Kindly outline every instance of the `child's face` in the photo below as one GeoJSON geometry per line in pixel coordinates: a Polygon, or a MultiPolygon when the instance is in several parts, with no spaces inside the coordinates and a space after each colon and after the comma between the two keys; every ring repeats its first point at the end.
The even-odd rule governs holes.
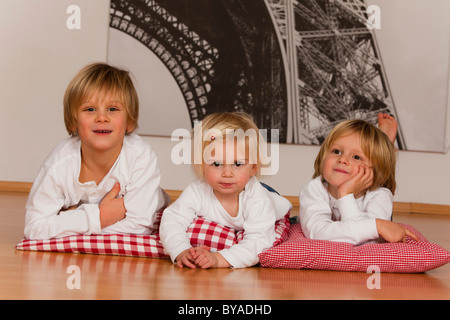
{"type": "Polygon", "coordinates": [[[229,195],[233,196],[238,196],[252,176],[256,175],[257,165],[249,163],[248,148],[243,144],[236,143],[231,139],[225,142],[221,141],[215,141],[209,145],[211,150],[210,154],[204,154],[203,171],[205,180],[214,190],[217,197],[229,195]]]}
{"type": "Polygon", "coordinates": [[[120,97],[114,93],[95,92],[78,108],[77,117],[76,130],[81,140],[82,146],[84,150],[90,150],[98,152],[109,151],[114,151],[118,154],[121,150],[124,136],[127,130],[132,131],[131,126],[127,125],[127,112],[125,107],[121,102],[120,97]]]}
{"type": "Polygon", "coordinates": [[[358,166],[365,165],[369,168],[371,166],[370,161],[361,149],[360,136],[358,133],[350,133],[335,140],[333,144],[330,147],[325,157],[322,168],[322,176],[328,183],[328,190],[332,195],[336,197],[338,187],[344,182],[351,178],[358,171],[358,166]]]}

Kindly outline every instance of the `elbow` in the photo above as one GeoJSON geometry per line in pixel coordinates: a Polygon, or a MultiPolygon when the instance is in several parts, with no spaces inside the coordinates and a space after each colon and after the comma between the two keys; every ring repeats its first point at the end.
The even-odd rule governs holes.
{"type": "Polygon", "coordinates": [[[51,237],[46,237],[40,229],[37,223],[36,222],[34,223],[27,223],[25,226],[24,231],[24,235],[25,239],[30,240],[45,240],[50,238],[51,237]]]}

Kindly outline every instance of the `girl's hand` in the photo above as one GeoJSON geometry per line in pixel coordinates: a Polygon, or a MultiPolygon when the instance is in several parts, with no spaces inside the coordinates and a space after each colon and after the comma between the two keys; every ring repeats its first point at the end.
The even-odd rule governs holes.
{"type": "Polygon", "coordinates": [[[408,236],[412,238],[416,241],[421,241],[418,237],[408,229],[405,228],[399,224],[386,220],[376,219],[376,225],[379,236],[388,242],[395,242],[393,243],[401,242],[406,243],[406,237],[408,236]]]}
{"type": "Polygon", "coordinates": [[[227,268],[231,266],[225,258],[218,252],[214,253],[210,252],[210,248],[206,246],[198,246],[200,247],[190,248],[194,250],[192,255],[194,260],[194,264],[198,267],[203,269],[212,268],[227,268]]]}
{"type": "Polygon", "coordinates": [[[195,266],[194,261],[193,255],[195,254],[195,251],[193,247],[190,248],[183,251],[176,257],[175,261],[176,263],[179,268],[183,268],[185,266],[194,269],[196,268],[196,264],[195,266]]]}
{"type": "Polygon", "coordinates": [[[357,198],[363,194],[364,194],[367,189],[372,185],[373,181],[373,169],[365,165],[359,165],[354,175],[353,175],[347,180],[341,184],[338,188],[338,199],[352,193],[354,194],[355,198],[357,198]]]}

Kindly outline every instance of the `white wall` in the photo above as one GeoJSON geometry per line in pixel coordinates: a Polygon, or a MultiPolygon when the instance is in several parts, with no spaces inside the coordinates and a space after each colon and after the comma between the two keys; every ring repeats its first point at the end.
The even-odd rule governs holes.
{"type": "MultiPolygon", "coordinates": [[[[394,200],[398,202],[412,202],[450,205],[450,153],[445,154],[437,153],[405,152],[400,151],[397,169],[397,178],[398,188],[394,200]]],[[[313,164],[319,148],[312,146],[280,145],[280,170],[276,176],[263,177],[262,181],[266,182],[279,191],[283,195],[297,196],[301,186],[309,181],[313,173],[313,164]]],[[[172,148],[178,143],[170,141],[170,138],[154,137],[144,137],[156,151],[163,177],[162,186],[168,189],[183,189],[194,177],[188,165],[174,165],[171,160],[170,155],[172,148]]]]}
{"type": "Polygon", "coordinates": [[[42,161],[56,143],[67,135],[63,120],[62,100],[66,86],[77,71],[84,65],[93,61],[106,61],[106,53],[109,11],[109,0],[87,0],[0,0],[0,151],[0,181],[32,181],[42,161]],[[75,3],[81,8],[81,30],[71,30],[67,28],[66,21],[71,15],[67,13],[67,7],[75,3]]]}
{"type": "MultiPolygon", "coordinates": [[[[0,39],[1,43],[0,54],[0,181],[11,181],[32,182],[43,160],[57,142],[67,136],[64,128],[62,112],[62,99],[66,86],[75,73],[85,64],[95,61],[106,61],[109,4],[108,0],[76,0],[72,1],[60,0],[0,0],[0,39]],[[65,22],[69,16],[65,11],[70,4],[78,4],[81,9],[81,30],[68,30],[65,22]]],[[[415,202],[450,205],[450,154],[407,152],[400,152],[398,166],[398,192],[394,200],[404,202],[415,202]]],[[[280,145],[280,170],[278,175],[262,178],[284,195],[296,196],[301,186],[310,180],[313,170],[313,164],[318,148],[309,146],[280,145]]],[[[192,180],[193,175],[188,165],[175,166],[172,162],[170,156],[172,148],[178,143],[162,137],[145,137],[157,153],[162,173],[162,187],[169,189],[182,189],[192,180]]]]}

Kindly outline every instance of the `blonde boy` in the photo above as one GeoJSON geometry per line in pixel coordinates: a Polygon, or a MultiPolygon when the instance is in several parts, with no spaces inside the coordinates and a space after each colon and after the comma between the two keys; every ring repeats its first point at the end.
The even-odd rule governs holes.
{"type": "Polygon", "coordinates": [[[139,103],[136,91],[128,72],[103,63],[94,63],[83,68],[72,80],[67,87],[64,98],[64,121],[70,137],[63,140],[52,152],[44,162],[33,185],[26,207],[25,237],[29,239],[47,239],[79,234],[125,233],[140,234],[148,234],[152,232],[156,212],[168,204],[168,197],[159,186],[160,174],[155,153],[149,145],[133,132],[137,127],[139,103]]]}

